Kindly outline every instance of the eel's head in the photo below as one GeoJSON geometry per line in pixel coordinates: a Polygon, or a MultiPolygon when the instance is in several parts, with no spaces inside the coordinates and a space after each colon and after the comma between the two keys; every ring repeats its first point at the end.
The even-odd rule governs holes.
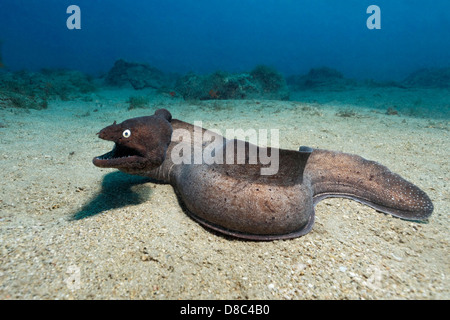
{"type": "Polygon", "coordinates": [[[93,159],[93,164],[98,167],[107,168],[116,168],[123,171],[133,173],[137,173],[149,170],[160,166],[166,157],[166,150],[171,141],[172,129],[170,112],[164,109],[158,109],[154,115],[129,119],[119,124],[115,122],[111,125],[106,127],[97,133],[99,138],[116,143],[111,151],[93,159]]]}

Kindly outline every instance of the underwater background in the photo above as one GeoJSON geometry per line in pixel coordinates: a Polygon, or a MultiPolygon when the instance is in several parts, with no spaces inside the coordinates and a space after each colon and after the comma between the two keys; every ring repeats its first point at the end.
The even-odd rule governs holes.
{"type": "Polygon", "coordinates": [[[450,234],[448,226],[450,205],[450,4],[449,0],[303,0],[165,0],[161,1],[77,0],[0,0],[0,205],[0,299],[443,299],[450,299],[450,234]],[[286,241],[258,242],[232,240],[203,228],[185,214],[171,186],[109,169],[94,167],[91,159],[112,149],[112,142],[99,139],[95,133],[114,122],[154,114],[160,107],[169,110],[174,118],[191,123],[199,120],[206,129],[279,130],[279,147],[296,151],[301,145],[356,154],[384,165],[424,190],[434,203],[434,213],[423,224],[394,218],[349,199],[326,199],[317,204],[315,228],[306,236],[286,241]]]}
{"type": "Polygon", "coordinates": [[[325,66],[337,69],[350,78],[370,78],[380,80],[401,80],[418,68],[448,67],[450,59],[450,3],[444,0],[425,2],[418,0],[380,0],[376,1],[356,0],[339,1],[251,0],[197,0],[135,1],[131,3],[118,0],[79,0],[75,1],[57,0],[36,1],[30,0],[3,0],[0,4],[0,35],[3,63],[13,70],[38,70],[42,68],[67,68],[95,74],[106,72],[118,58],[134,61],[146,62],[166,72],[184,73],[190,71],[205,73],[221,70],[232,72],[248,70],[259,64],[266,64],[276,68],[285,75],[306,73],[310,68],[325,66]],[[72,4],[81,7],[81,30],[68,30],[66,9],[72,4]],[[367,29],[366,22],[370,15],[365,12],[373,4],[381,8],[381,29],[367,29]]]}

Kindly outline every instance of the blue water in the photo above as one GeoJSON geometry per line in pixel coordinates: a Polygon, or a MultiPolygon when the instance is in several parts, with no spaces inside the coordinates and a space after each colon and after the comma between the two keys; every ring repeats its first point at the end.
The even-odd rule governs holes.
{"type": "Polygon", "coordinates": [[[236,71],[248,70],[259,64],[269,64],[285,74],[303,74],[313,67],[328,66],[338,69],[347,77],[399,80],[421,67],[446,67],[450,65],[450,1],[446,0],[348,0],[344,1],[326,0],[164,0],[160,1],[148,0],[121,1],[117,0],[0,0],[0,26],[1,54],[3,62],[10,70],[50,68],[68,68],[96,74],[107,72],[118,58],[123,58],[130,61],[147,62],[164,71],[181,73],[189,71],[205,73],[217,70],[236,71]],[[369,30],[366,25],[368,5],[377,5],[381,10],[381,29],[369,30]],[[65,12],[69,5],[78,5],[81,10],[81,29],[69,30],[65,23],[70,15],[65,12]]]}

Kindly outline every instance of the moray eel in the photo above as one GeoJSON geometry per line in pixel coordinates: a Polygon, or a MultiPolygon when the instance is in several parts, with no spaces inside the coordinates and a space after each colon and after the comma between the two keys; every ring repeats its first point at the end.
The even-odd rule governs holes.
{"type": "Polygon", "coordinates": [[[299,151],[260,147],[238,140],[230,140],[200,127],[172,118],[170,112],[160,108],[154,115],[129,119],[119,124],[115,122],[98,133],[99,138],[116,143],[113,150],[92,160],[94,165],[103,168],[115,168],[126,173],[149,177],[172,185],[189,215],[204,226],[234,237],[255,240],[268,240],[294,238],[307,234],[313,227],[315,214],[314,207],[320,200],[330,197],[350,198],[382,212],[407,220],[425,220],[432,214],[433,204],[425,192],[379,163],[367,160],[357,155],[300,146],[299,151]],[[261,174],[268,166],[262,154],[276,156],[277,170],[269,174],[261,174]],[[214,161],[205,157],[198,161],[198,152],[214,156],[214,161]],[[251,158],[255,153],[258,158],[251,158]]]}

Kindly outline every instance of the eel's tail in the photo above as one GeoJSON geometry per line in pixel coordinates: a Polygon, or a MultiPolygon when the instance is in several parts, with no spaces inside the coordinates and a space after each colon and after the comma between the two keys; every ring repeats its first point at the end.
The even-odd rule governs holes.
{"type": "Polygon", "coordinates": [[[392,172],[386,167],[374,161],[370,161],[355,155],[318,149],[314,149],[308,160],[305,170],[305,176],[309,177],[313,190],[314,204],[327,197],[340,197],[349,198],[370,206],[379,211],[391,214],[397,217],[409,220],[425,220],[433,213],[433,204],[426,193],[397,174],[392,172]]]}

